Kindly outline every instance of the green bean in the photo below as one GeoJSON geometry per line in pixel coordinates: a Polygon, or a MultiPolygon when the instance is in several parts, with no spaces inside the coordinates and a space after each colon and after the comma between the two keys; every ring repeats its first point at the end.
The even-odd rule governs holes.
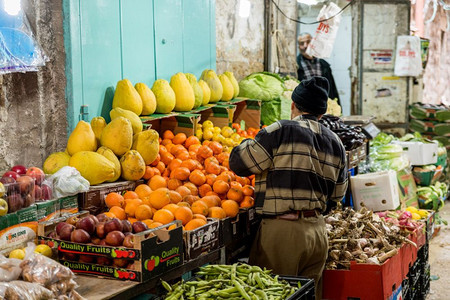
{"type": "Polygon", "coordinates": [[[239,280],[232,280],[232,282],[239,292],[243,298],[247,300],[251,300],[250,296],[247,293],[243,288],[239,282],[237,281],[239,280]]]}
{"type": "Polygon", "coordinates": [[[268,300],[268,298],[266,294],[263,290],[256,290],[255,293],[257,295],[263,299],[264,300],[268,300]]]}

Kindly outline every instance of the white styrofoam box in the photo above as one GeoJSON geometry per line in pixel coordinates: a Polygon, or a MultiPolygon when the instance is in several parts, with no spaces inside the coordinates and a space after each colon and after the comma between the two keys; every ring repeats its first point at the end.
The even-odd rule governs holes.
{"type": "Polygon", "coordinates": [[[394,143],[401,145],[404,151],[408,157],[412,165],[424,165],[433,164],[437,163],[438,155],[438,143],[408,142],[394,141],[394,143]]]}
{"type": "Polygon", "coordinates": [[[383,211],[396,209],[400,204],[399,192],[397,174],[394,170],[363,174],[351,177],[351,187],[354,206],[357,211],[364,206],[374,211],[383,211]]]}

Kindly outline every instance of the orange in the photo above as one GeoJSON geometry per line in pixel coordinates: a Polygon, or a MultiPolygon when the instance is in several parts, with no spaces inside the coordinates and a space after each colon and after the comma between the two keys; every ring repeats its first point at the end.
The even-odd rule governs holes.
{"type": "Polygon", "coordinates": [[[195,154],[199,151],[197,150],[203,145],[199,144],[196,144],[189,146],[188,151],[190,152],[194,152],[195,154]]]}
{"type": "Polygon", "coordinates": [[[159,188],[155,190],[150,194],[149,199],[151,206],[156,209],[160,209],[166,205],[170,203],[170,197],[169,190],[166,188],[159,188]]]}
{"type": "Polygon", "coordinates": [[[214,155],[218,155],[218,154],[222,153],[223,149],[223,146],[218,142],[212,141],[214,142],[212,142],[207,146],[211,148],[214,154],[214,155]]]}
{"type": "Polygon", "coordinates": [[[159,162],[160,162],[160,158],[161,158],[160,154],[158,153],[156,158],[155,159],[150,165],[152,167],[156,167],[159,162]]]}
{"type": "Polygon", "coordinates": [[[148,224],[148,228],[151,229],[152,229],[165,225],[163,224],[162,223],[153,221],[149,226],[148,224]]]}
{"type": "Polygon", "coordinates": [[[125,220],[127,216],[124,209],[118,206],[112,206],[109,211],[114,214],[117,218],[121,220],[125,220]]]}
{"type": "Polygon", "coordinates": [[[126,191],[123,196],[125,200],[128,199],[134,199],[139,198],[138,194],[133,191],[126,191]]]}
{"type": "Polygon", "coordinates": [[[212,189],[210,185],[205,183],[206,184],[201,185],[198,189],[200,197],[201,196],[202,197],[206,196],[207,193],[211,191],[212,191],[212,189]]]}
{"type": "Polygon", "coordinates": [[[182,201],[182,199],[181,195],[177,192],[172,190],[169,190],[169,192],[170,202],[175,204],[180,203],[178,202],[182,201]]]}
{"type": "Polygon", "coordinates": [[[251,179],[251,184],[254,188],[255,186],[255,178],[251,179]]]}
{"type": "Polygon", "coordinates": [[[165,146],[169,154],[170,153],[171,155],[171,152],[170,152],[172,148],[174,145],[173,143],[169,143],[171,144],[166,144],[165,146]]]}
{"type": "Polygon", "coordinates": [[[229,158],[230,154],[227,152],[223,152],[221,153],[217,156],[217,160],[218,160],[220,164],[223,164],[224,161],[229,160],[229,158]]]}
{"type": "Polygon", "coordinates": [[[162,154],[161,155],[161,159],[160,164],[161,162],[166,166],[170,164],[170,163],[174,158],[174,157],[171,153],[167,152],[162,154]]]}
{"type": "Polygon", "coordinates": [[[172,140],[174,137],[174,135],[172,131],[168,130],[164,131],[164,132],[162,136],[163,139],[168,139],[172,140]]]}
{"type": "Polygon", "coordinates": [[[155,222],[151,219],[146,219],[141,221],[146,224],[148,227],[153,223],[155,222]]]}
{"type": "Polygon", "coordinates": [[[208,192],[207,191],[206,196],[214,195],[212,196],[218,196],[218,194],[216,192],[212,191],[208,192]]]}
{"type": "Polygon", "coordinates": [[[236,201],[230,200],[226,200],[222,202],[222,207],[228,217],[234,217],[238,214],[239,210],[239,205],[236,201]]]}
{"type": "Polygon", "coordinates": [[[166,164],[162,161],[160,161],[157,165],[156,167],[162,175],[162,172],[163,174],[166,168],[166,164]]]}
{"type": "Polygon", "coordinates": [[[159,188],[163,188],[167,187],[167,183],[165,179],[160,175],[155,175],[149,180],[148,184],[151,189],[152,190],[154,191],[158,189],[159,188]]]}
{"type": "Polygon", "coordinates": [[[245,196],[243,201],[241,202],[239,206],[242,208],[246,208],[253,207],[254,205],[254,201],[253,197],[249,196],[245,196]]]}
{"type": "Polygon", "coordinates": [[[170,211],[174,214],[175,214],[175,211],[180,207],[176,204],[170,203],[172,204],[169,204],[163,207],[163,209],[166,209],[170,211]]]}
{"type": "Polygon", "coordinates": [[[206,177],[207,181],[205,182],[212,187],[217,177],[217,175],[213,174],[207,174],[206,177]]]}
{"type": "Polygon", "coordinates": [[[152,167],[150,166],[146,166],[145,172],[143,178],[143,179],[147,180],[154,176],[154,172],[152,167]]]}
{"type": "Polygon", "coordinates": [[[199,170],[195,170],[190,174],[189,179],[190,181],[196,185],[199,186],[203,185],[206,181],[206,176],[199,170]]]}
{"type": "Polygon", "coordinates": [[[167,224],[173,221],[174,220],[174,216],[172,212],[166,209],[161,209],[157,211],[156,212],[153,217],[153,221],[156,222],[162,223],[163,224],[167,224]]]}
{"type": "Polygon", "coordinates": [[[208,195],[210,196],[206,196],[202,198],[201,197],[201,201],[205,202],[208,206],[210,208],[216,206],[220,206],[220,198],[218,196],[212,195],[208,195]]]}
{"type": "Polygon", "coordinates": [[[161,173],[158,168],[154,167],[152,167],[154,174],[152,177],[155,175],[161,175],[161,173]]]}
{"type": "Polygon", "coordinates": [[[123,207],[124,203],[124,197],[118,193],[114,192],[112,192],[107,195],[105,199],[105,204],[106,204],[108,208],[110,208],[114,206],[123,207]]]}
{"type": "Polygon", "coordinates": [[[184,182],[184,186],[188,188],[191,192],[191,195],[197,196],[198,194],[198,189],[196,185],[190,182],[186,182],[185,184],[184,182]]]}
{"type": "Polygon", "coordinates": [[[244,196],[253,196],[254,194],[254,187],[253,187],[249,185],[246,185],[244,186],[242,191],[243,191],[244,196]]]}
{"type": "Polygon", "coordinates": [[[217,164],[213,162],[209,163],[210,164],[205,165],[205,169],[207,173],[208,174],[212,174],[219,175],[221,171],[220,166],[217,164]]]}
{"type": "Polygon", "coordinates": [[[242,189],[238,188],[230,188],[230,189],[227,193],[227,198],[231,200],[233,200],[237,202],[241,202],[243,200],[244,196],[242,192],[242,189]]]}
{"type": "Polygon", "coordinates": [[[172,144],[172,140],[168,139],[163,139],[161,143],[162,145],[166,146],[170,144],[172,144]]]}
{"type": "Polygon", "coordinates": [[[191,171],[191,172],[197,168],[197,166],[198,166],[196,161],[192,159],[187,159],[182,162],[181,167],[185,167],[191,171]]]}
{"type": "Polygon", "coordinates": [[[140,184],[135,188],[135,192],[138,196],[138,198],[142,200],[147,197],[151,194],[152,190],[147,184],[140,184]]]}
{"type": "Polygon", "coordinates": [[[182,181],[178,179],[172,178],[170,178],[167,183],[167,187],[171,190],[175,190],[179,187],[183,185],[182,181]]]}
{"type": "Polygon", "coordinates": [[[137,199],[127,199],[126,202],[125,209],[125,213],[130,217],[135,217],[136,208],[143,204],[143,201],[140,199],[135,198],[137,199]]]}
{"type": "Polygon", "coordinates": [[[179,134],[176,134],[172,141],[175,144],[182,144],[186,141],[187,137],[186,134],[182,133],[177,133],[179,134]]]}
{"type": "Polygon", "coordinates": [[[204,201],[200,200],[199,200],[192,203],[191,208],[192,212],[195,214],[201,214],[205,216],[209,215],[208,214],[209,207],[208,206],[204,201]]]}
{"type": "Polygon", "coordinates": [[[176,220],[180,220],[182,223],[182,225],[186,225],[187,223],[193,219],[193,214],[190,208],[186,207],[178,207],[174,214],[176,220]]]}
{"type": "Polygon", "coordinates": [[[201,214],[194,214],[193,217],[193,219],[200,219],[205,221],[206,224],[207,220],[206,216],[205,216],[201,214]]]}
{"type": "Polygon", "coordinates": [[[237,177],[234,172],[228,170],[224,170],[226,171],[222,172],[222,174],[225,174],[229,176],[230,177],[231,181],[236,181],[236,177],[237,177]]]}
{"type": "Polygon", "coordinates": [[[160,175],[163,176],[166,180],[167,183],[168,179],[169,175],[170,177],[170,171],[171,170],[167,169],[163,172],[164,173],[160,175]]]}
{"type": "Polygon", "coordinates": [[[187,202],[181,201],[183,202],[179,202],[177,205],[180,207],[186,207],[190,208],[191,207],[189,203],[187,202]]]}
{"type": "Polygon", "coordinates": [[[208,165],[208,164],[213,162],[214,163],[219,164],[219,162],[216,157],[212,156],[210,158],[209,156],[206,160],[205,158],[204,164],[205,166],[208,165]]]}
{"type": "Polygon", "coordinates": [[[222,194],[227,193],[230,188],[229,184],[222,180],[216,180],[213,185],[213,191],[219,194],[222,194]]]}
{"type": "Polygon", "coordinates": [[[241,189],[242,191],[243,187],[239,182],[235,181],[231,181],[230,184],[230,188],[234,188],[241,189]]]}
{"type": "Polygon", "coordinates": [[[166,147],[160,144],[159,147],[159,154],[161,155],[167,153],[168,151],[166,147]]]}
{"type": "Polygon", "coordinates": [[[178,179],[183,181],[188,179],[190,174],[190,170],[184,167],[179,167],[173,170],[172,171],[170,175],[172,179],[173,178],[178,179]]]}
{"type": "Polygon", "coordinates": [[[197,155],[205,159],[209,157],[213,156],[213,150],[207,146],[205,145],[204,145],[200,147],[197,152],[197,155]]]}
{"type": "Polygon", "coordinates": [[[168,167],[169,170],[172,171],[181,166],[182,162],[182,160],[181,160],[177,158],[177,159],[172,160],[168,167]]]}
{"type": "Polygon", "coordinates": [[[132,217],[128,217],[128,221],[132,224],[137,221],[139,221],[137,219],[132,217]]]}
{"type": "Polygon", "coordinates": [[[208,217],[213,218],[223,219],[227,217],[226,213],[225,213],[224,209],[223,209],[219,207],[211,207],[209,208],[208,217]]]}
{"type": "Polygon", "coordinates": [[[136,219],[141,220],[149,219],[151,218],[153,214],[150,206],[146,205],[147,204],[142,204],[137,207],[135,211],[135,215],[136,219]]]}
{"type": "Polygon", "coordinates": [[[109,211],[110,212],[106,212],[104,213],[107,217],[112,218],[116,218],[115,214],[109,211]]]}
{"type": "Polygon", "coordinates": [[[191,204],[200,199],[198,196],[188,195],[184,197],[182,201],[191,204]]]}
{"type": "Polygon", "coordinates": [[[185,147],[189,149],[191,145],[198,145],[196,144],[200,145],[201,144],[199,139],[195,136],[191,136],[187,138],[184,144],[185,147]]]}
{"type": "Polygon", "coordinates": [[[188,231],[193,230],[202,226],[206,225],[206,221],[205,221],[201,219],[194,219],[190,221],[185,225],[185,230],[188,231]]]}
{"type": "Polygon", "coordinates": [[[191,195],[192,193],[190,189],[188,187],[184,186],[181,186],[176,189],[176,193],[177,191],[181,196],[183,198],[188,195],[191,195]]]}
{"type": "Polygon", "coordinates": [[[207,146],[209,145],[210,141],[208,140],[204,140],[202,143],[202,145],[207,146]]]}
{"type": "Polygon", "coordinates": [[[188,151],[181,151],[181,153],[180,151],[176,157],[181,160],[184,161],[191,158],[188,151]]]}
{"type": "Polygon", "coordinates": [[[244,177],[236,176],[236,181],[240,183],[242,186],[246,185],[246,181],[244,177]]]}
{"type": "Polygon", "coordinates": [[[166,229],[169,231],[177,228],[177,224],[173,224],[171,225],[166,229]]]}
{"type": "Polygon", "coordinates": [[[231,176],[228,174],[224,172],[222,173],[218,176],[217,176],[216,180],[222,180],[227,183],[230,184],[231,182],[231,176]]]}
{"type": "Polygon", "coordinates": [[[175,145],[170,149],[170,153],[175,156],[177,156],[180,152],[185,151],[186,151],[186,150],[183,145],[175,145]]]}

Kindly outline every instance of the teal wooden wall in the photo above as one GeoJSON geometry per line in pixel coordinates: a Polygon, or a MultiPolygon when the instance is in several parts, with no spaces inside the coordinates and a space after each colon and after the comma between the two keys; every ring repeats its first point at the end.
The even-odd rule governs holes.
{"type": "Polygon", "coordinates": [[[96,116],[101,115],[108,120],[115,86],[118,80],[128,78],[132,83],[143,82],[151,87],[155,79],[163,78],[169,80],[172,75],[178,72],[193,73],[198,77],[205,68],[216,69],[215,16],[215,0],[63,0],[64,14],[64,33],[66,53],[66,72],[67,82],[66,95],[68,108],[67,113],[70,131],[74,128],[77,122],[82,118],[88,121],[96,116]],[[80,113],[80,107],[86,105],[89,114],[82,117],[80,113]]]}

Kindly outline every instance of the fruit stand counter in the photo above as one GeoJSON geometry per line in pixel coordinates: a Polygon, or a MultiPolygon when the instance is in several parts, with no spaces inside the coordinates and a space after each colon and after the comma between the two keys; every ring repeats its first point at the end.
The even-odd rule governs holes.
{"type": "Polygon", "coordinates": [[[155,287],[159,284],[161,279],[167,281],[179,278],[184,274],[197,268],[205,264],[215,262],[223,263],[225,259],[224,256],[225,252],[223,247],[201,256],[182,265],[162,275],[147,282],[139,283],[128,281],[122,281],[78,275],[76,281],[79,286],[77,290],[82,296],[89,300],[112,299],[129,299],[147,292],[155,287]]]}

